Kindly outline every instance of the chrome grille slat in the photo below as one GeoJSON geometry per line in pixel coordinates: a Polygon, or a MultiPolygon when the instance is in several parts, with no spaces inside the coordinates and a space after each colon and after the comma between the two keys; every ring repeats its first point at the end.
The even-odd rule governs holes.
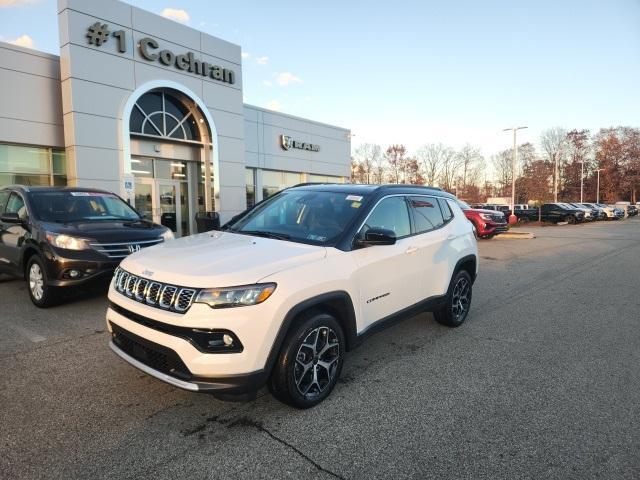
{"type": "Polygon", "coordinates": [[[89,243],[90,247],[95,251],[112,259],[121,259],[127,256],[132,252],[129,247],[132,246],[136,246],[140,249],[156,245],[161,243],[164,241],[161,237],[156,239],[148,240],[139,240],[141,241],[133,240],[128,242],[112,243],[89,243]]]}
{"type": "Polygon", "coordinates": [[[183,314],[190,308],[199,292],[198,289],[191,288],[162,283],[134,275],[118,266],[114,274],[114,287],[120,293],[138,302],[157,308],[183,314]]]}

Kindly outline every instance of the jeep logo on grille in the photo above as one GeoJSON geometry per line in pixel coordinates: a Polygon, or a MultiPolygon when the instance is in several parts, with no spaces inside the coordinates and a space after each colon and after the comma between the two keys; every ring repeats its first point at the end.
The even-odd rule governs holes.
{"type": "Polygon", "coordinates": [[[133,253],[139,251],[141,248],[139,244],[131,244],[127,246],[129,253],[133,253]]]}

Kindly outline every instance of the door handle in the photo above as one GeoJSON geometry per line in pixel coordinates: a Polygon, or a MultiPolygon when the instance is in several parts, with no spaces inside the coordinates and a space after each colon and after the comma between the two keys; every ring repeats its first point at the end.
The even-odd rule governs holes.
{"type": "Polygon", "coordinates": [[[404,252],[407,254],[412,254],[418,251],[418,247],[410,247],[404,252]]]}

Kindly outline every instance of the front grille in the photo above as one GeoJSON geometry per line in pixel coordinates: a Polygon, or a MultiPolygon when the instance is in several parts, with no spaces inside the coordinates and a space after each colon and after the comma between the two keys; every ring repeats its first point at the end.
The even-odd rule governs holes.
{"type": "Polygon", "coordinates": [[[199,291],[196,289],[172,285],[154,281],[134,275],[119,267],[115,270],[114,277],[114,287],[120,293],[136,301],[158,308],[178,313],[185,313],[192,305],[199,291]]]}
{"type": "Polygon", "coordinates": [[[190,379],[192,375],[177,353],[166,347],[151,342],[123,329],[114,323],[111,323],[113,341],[121,350],[142,363],[154,369],[163,373],[185,379],[190,379]]]}
{"type": "Polygon", "coordinates": [[[502,214],[498,215],[492,215],[492,218],[494,222],[501,223],[506,223],[505,216],[502,214]]]}
{"type": "Polygon", "coordinates": [[[163,242],[163,238],[156,238],[158,239],[136,241],[117,243],[90,243],[91,248],[111,259],[121,259],[143,248],[149,247],[163,242]]]}

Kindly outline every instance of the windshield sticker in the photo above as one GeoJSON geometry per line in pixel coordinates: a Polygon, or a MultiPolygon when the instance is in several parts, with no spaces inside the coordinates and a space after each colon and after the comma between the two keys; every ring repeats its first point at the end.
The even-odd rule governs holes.
{"type": "Polygon", "coordinates": [[[359,208],[361,206],[361,202],[352,202],[351,205],[352,208],[359,208]]]}
{"type": "Polygon", "coordinates": [[[112,198],[116,197],[116,195],[111,193],[97,192],[71,192],[69,193],[73,196],[80,197],[108,197],[112,198]]]}
{"type": "Polygon", "coordinates": [[[349,195],[346,197],[346,201],[352,201],[359,202],[361,201],[363,197],[361,196],[353,195],[349,195]]]}
{"type": "Polygon", "coordinates": [[[310,240],[322,242],[326,241],[327,237],[313,234],[309,234],[307,237],[308,240],[310,240]]]}

